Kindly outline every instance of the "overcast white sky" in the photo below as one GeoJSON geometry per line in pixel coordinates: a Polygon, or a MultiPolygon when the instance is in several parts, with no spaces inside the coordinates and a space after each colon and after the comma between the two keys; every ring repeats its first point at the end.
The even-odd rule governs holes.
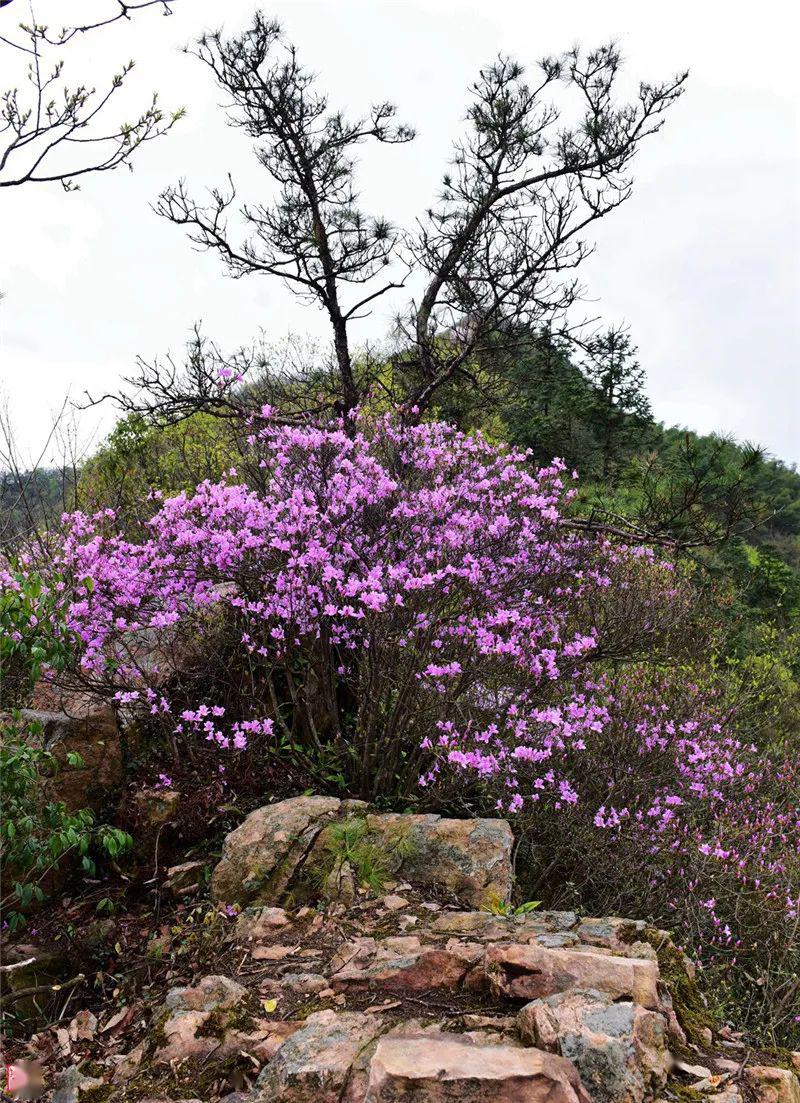
{"type": "MultiPolygon", "coordinates": [[[[406,226],[434,195],[465,107],[465,90],[483,63],[502,50],[528,63],[578,42],[590,47],[613,37],[621,43],[632,77],[656,80],[689,66],[689,90],[639,156],[635,197],[598,227],[596,251],[581,274],[592,298],[585,311],[629,326],[647,371],[655,414],[664,421],[757,441],[785,460],[800,462],[799,416],[800,286],[800,127],[796,52],[798,16],[791,0],[672,0],[664,5],[618,0],[266,0],[261,5],[281,20],[305,62],[319,72],[333,102],[355,113],[375,101],[391,99],[419,132],[414,144],[365,156],[362,193],[365,208],[406,226]]],[[[177,49],[206,27],[244,28],[255,0],[176,0],[171,18],[144,11],[132,24],[119,24],[66,51],[66,73],[99,84],[130,56],[138,60],[130,86],[139,102],[157,88],[166,107],[186,105],[189,115],[168,137],[142,150],[134,171],[85,178],[81,192],[67,196],[54,184],[0,190],[0,391],[9,400],[22,443],[31,453],[46,436],[51,414],[65,395],[113,390],[138,355],[178,354],[195,320],[224,348],[247,342],[261,330],[274,341],[290,332],[326,334],[321,317],[267,277],[235,282],[225,279],[215,256],[195,253],[179,229],[158,218],[149,207],[161,189],[184,175],[197,192],[233,173],[243,198],[263,198],[268,184],[241,133],[226,129],[217,91],[203,66],[177,49]]],[[[37,17],[53,24],[82,21],[112,8],[110,0],[38,0],[37,17]]],[[[27,14],[27,0],[15,0],[0,11],[0,35],[27,14]]],[[[392,311],[389,303],[368,320],[356,337],[381,336],[392,311]]],[[[0,44],[0,89],[16,82],[9,51],[0,44]]],[[[108,409],[96,431],[108,429],[114,414],[108,409]]]]}

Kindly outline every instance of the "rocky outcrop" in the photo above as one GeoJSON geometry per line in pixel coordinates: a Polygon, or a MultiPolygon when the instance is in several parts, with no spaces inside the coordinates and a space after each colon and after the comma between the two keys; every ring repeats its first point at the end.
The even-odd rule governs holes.
{"type": "Polygon", "coordinates": [[[92,1094],[97,1095],[98,1091],[103,1091],[106,1087],[100,1079],[88,1076],[82,1073],[78,1067],[72,1065],[59,1076],[52,1099],[53,1103],[81,1103],[81,1100],[87,1101],[91,1098],[92,1094]]]}
{"type": "MultiPolygon", "coordinates": [[[[510,826],[506,821],[493,819],[449,819],[435,815],[367,814],[364,818],[366,838],[381,856],[385,875],[409,882],[423,889],[434,888],[450,893],[466,906],[478,908],[506,901],[510,898],[512,876],[511,861],[513,838],[510,826]]],[[[309,859],[309,868],[312,872],[335,842],[329,826],[321,832],[309,859]]]]}
{"type": "Polygon", "coordinates": [[[512,833],[507,821],[486,819],[462,820],[429,815],[370,814],[363,803],[324,797],[297,797],[256,810],[225,840],[221,861],[213,873],[211,885],[213,899],[233,904],[281,904],[286,898],[307,899],[325,892],[338,898],[352,899],[356,887],[355,874],[340,843],[342,824],[358,825],[358,846],[373,853],[382,878],[398,878],[421,888],[430,888],[449,894],[467,907],[484,907],[510,899],[512,833]]]}
{"type": "Polygon", "coordinates": [[[193,895],[199,891],[207,868],[207,863],[201,860],[192,860],[168,868],[164,885],[165,890],[174,897],[193,895]]]}
{"type": "Polygon", "coordinates": [[[45,783],[48,799],[61,801],[72,811],[88,807],[99,811],[122,782],[123,762],[120,733],[115,713],[109,704],[89,695],[77,694],[40,697],[33,703],[49,708],[40,707],[23,710],[23,717],[42,726],[41,745],[55,757],[61,769],[45,783]],[[81,765],[77,767],[69,766],[68,756],[75,754],[80,757],[81,765]]]}
{"type": "Polygon", "coordinates": [[[626,919],[582,917],[571,911],[469,910],[455,901],[503,884],[508,854],[506,828],[436,818],[374,815],[358,803],[308,796],[258,810],[230,835],[214,875],[215,907],[181,896],[181,887],[201,893],[199,861],[170,869],[167,882],[181,901],[145,942],[144,986],[130,985],[112,1013],[77,1009],[70,1024],[54,1030],[62,1061],[91,1080],[64,1069],[68,1103],[125,1099],[170,1103],[191,1098],[208,1103],[658,1103],[677,1098],[707,1099],[709,1103],[800,1103],[800,1085],[792,1071],[758,1064],[731,1034],[716,1039],[709,1028],[704,1051],[687,1042],[660,969],[663,960],[672,984],[691,985],[692,970],[665,933],[626,919]],[[323,894],[331,876],[330,856],[345,839],[352,894],[306,904],[303,893],[312,884],[323,894]],[[379,893],[366,886],[365,858],[382,863],[385,850],[401,858],[379,893]],[[229,894],[252,903],[231,907],[229,894]]]}
{"type": "Polygon", "coordinates": [[[146,788],[136,793],[133,802],[137,822],[145,832],[150,832],[174,821],[178,814],[182,798],[178,791],[165,788],[146,788]]]}
{"type": "MultiPolygon", "coordinates": [[[[418,903],[418,893],[403,882],[385,897],[356,903],[361,928],[371,932],[343,942],[326,943],[324,917],[310,908],[263,907],[244,911],[236,920],[236,938],[271,975],[267,981],[261,973],[261,991],[271,993],[288,1014],[311,996],[330,1005],[306,1017],[277,1049],[247,1103],[326,1103],[451,1103],[536,1103],[540,1100],[550,1103],[645,1103],[658,1099],[669,1069],[669,1008],[662,1003],[656,955],[644,957],[644,924],[582,919],[570,912],[536,911],[506,918],[485,912],[447,911],[433,903],[418,903]],[[436,1022],[437,1007],[458,1007],[461,1000],[465,1014],[436,1022]],[[433,1021],[408,1017],[430,1005],[433,1021]],[[414,933],[385,934],[386,924],[399,931],[410,928],[414,933]]],[[[348,913],[340,903],[332,908],[340,923],[348,913]]]]}

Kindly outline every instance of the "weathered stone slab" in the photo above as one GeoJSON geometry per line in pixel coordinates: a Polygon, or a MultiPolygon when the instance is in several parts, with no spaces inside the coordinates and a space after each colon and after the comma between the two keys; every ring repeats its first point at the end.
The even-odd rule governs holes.
{"type": "Polygon", "coordinates": [[[359,821],[366,842],[374,848],[383,873],[417,885],[451,893],[466,907],[480,908],[510,899],[512,877],[511,862],[513,835],[507,821],[491,819],[446,819],[436,815],[368,814],[359,802],[342,802],[335,798],[308,796],[289,799],[254,811],[225,840],[221,859],[212,876],[211,891],[214,900],[244,904],[281,904],[288,894],[301,901],[321,894],[320,885],[328,887],[329,894],[339,899],[353,899],[356,887],[349,864],[342,867],[333,820],[359,821]]]}
{"type": "Polygon", "coordinates": [[[357,1013],[322,1011],[309,1016],[300,1030],[280,1047],[258,1080],[253,1095],[254,1103],[339,1103],[353,1065],[359,1054],[383,1029],[383,1025],[376,1016],[357,1013]]]}
{"type": "Polygon", "coordinates": [[[512,864],[513,833],[507,821],[496,819],[448,819],[433,815],[380,814],[366,816],[368,830],[390,851],[392,840],[402,833],[407,844],[393,870],[396,875],[420,887],[432,886],[450,891],[467,907],[479,908],[509,900],[512,886],[512,864]]]}
{"type": "Polygon", "coordinates": [[[472,937],[487,942],[511,941],[516,942],[536,941],[549,935],[562,935],[578,941],[572,930],[577,925],[577,917],[574,913],[539,910],[516,916],[499,916],[483,911],[449,911],[438,917],[431,926],[431,930],[438,933],[468,934],[472,937]]]}
{"type": "Polygon", "coordinates": [[[439,989],[455,989],[462,983],[471,965],[470,958],[452,949],[423,948],[385,957],[376,957],[366,962],[356,959],[350,961],[331,977],[331,986],[337,991],[357,991],[371,989],[395,992],[421,992],[439,989]]]}
{"type": "Polygon", "coordinates": [[[612,1002],[611,997],[596,991],[573,990],[529,1003],[519,1013],[517,1022],[520,1035],[528,1044],[560,1054],[574,1063],[586,1088],[596,1103],[639,1103],[658,1096],[666,1081],[670,1065],[664,1016],[626,1001],[612,1002]]]}
{"type": "Polygon", "coordinates": [[[303,796],[263,807],[250,814],[224,841],[221,860],[214,870],[211,881],[211,895],[214,900],[242,904],[279,904],[296,869],[306,855],[324,822],[335,815],[341,803],[338,799],[319,796],[303,796]]]}
{"type": "Polygon", "coordinates": [[[657,963],[651,960],[574,949],[548,948],[533,944],[498,943],[487,946],[484,965],[490,985],[500,994],[519,999],[538,999],[577,988],[598,990],[616,999],[627,999],[651,1010],[660,1010],[660,1004],[657,986],[659,972],[657,963]]]}
{"type": "Polygon", "coordinates": [[[560,1057],[534,1049],[517,1048],[509,1045],[482,1045],[462,1036],[421,1034],[416,1036],[387,1036],[379,1040],[372,1061],[364,1103],[484,1103],[590,1103],[572,1063],[560,1057]]]}
{"type": "Polygon", "coordinates": [[[791,1070],[777,1067],[763,1066],[751,1066],[745,1070],[746,1081],[757,1103],[800,1103],[800,1080],[791,1070]]]}

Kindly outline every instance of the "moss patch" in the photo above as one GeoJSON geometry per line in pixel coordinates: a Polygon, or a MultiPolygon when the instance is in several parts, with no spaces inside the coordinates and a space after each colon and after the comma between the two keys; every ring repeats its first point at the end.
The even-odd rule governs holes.
{"type": "Polygon", "coordinates": [[[637,938],[642,939],[652,946],[657,955],[661,976],[671,995],[676,1016],[689,1041],[703,1048],[706,1044],[703,1037],[706,1030],[714,1031],[716,1026],[714,1018],[704,1002],[698,983],[688,974],[683,954],[671,940],[664,940],[663,933],[651,928],[637,932],[637,938]]]}
{"type": "Polygon", "coordinates": [[[669,1095],[678,1101],[678,1103],[700,1103],[708,1100],[708,1095],[701,1092],[691,1087],[672,1080],[669,1081],[668,1088],[669,1095]]]}
{"type": "Polygon", "coordinates": [[[106,1083],[105,1085],[95,1087],[81,1090],[80,1096],[82,1103],[106,1103],[113,1098],[114,1086],[106,1083]]]}
{"type": "Polygon", "coordinates": [[[351,817],[332,824],[325,828],[322,837],[322,849],[314,868],[306,871],[318,894],[323,894],[329,877],[347,865],[351,868],[357,885],[367,887],[376,896],[381,893],[386,882],[399,868],[403,861],[415,854],[416,848],[406,828],[400,829],[388,836],[382,836],[369,830],[366,817],[351,817]]]}

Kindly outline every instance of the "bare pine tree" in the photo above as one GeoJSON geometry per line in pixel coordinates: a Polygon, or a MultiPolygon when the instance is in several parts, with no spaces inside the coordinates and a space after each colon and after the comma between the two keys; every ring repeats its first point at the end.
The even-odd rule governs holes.
{"type": "Polygon", "coordinates": [[[245,130],[273,184],[274,198],[237,207],[236,185],[211,189],[208,202],[197,202],[182,182],[161,194],[156,210],[171,221],[186,226],[197,247],[216,251],[233,277],[262,274],[279,277],[297,294],[320,305],[330,320],[338,382],[336,408],[347,412],[359,403],[373,379],[355,364],[349,327],[375,302],[412,278],[424,291],[398,314],[399,343],[390,374],[393,396],[411,418],[426,410],[443,384],[463,377],[470,381],[475,367],[561,318],[581,292],[574,272],[591,249],[586,231],[631,196],[631,163],[641,143],[661,128],[665,113],[683,91],[686,73],[662,84],[642,84],[633,102],[619,101],[616,91],[622,58],[613,44],[584,55],[577,50],[540,62],[529,82],[521,65],[503,56],[485,70],[473,86],[465,137],[459,141],[439,198],[411,233],[399,233],[384,218],[368,216],[360,208],[355,179],[357,147],[364,142],[403,143],[414,137],[410,127],[395,124],[395,107],[384,102],[354,121],[330,107],[313,74],[299,64],[295,47],[284,40],[279,25],[257,14],[249,31],[227,40],[218,33],[203,35],[194,52],[211,71],[231,104],[229,122],[245,130]],[[577,105],[577,118],[564,122],[555,94],[577,105]],[[230,215],[238,213],[245,225],[241,233],[230,226],[230,215]]]}
{"type": "Polygon", "coordinates": [[[389,103],[378,104],[366,115],[352,120],[329,107],[327,97],[318,91],[314,75],[300,65],[294,47],[283,42],[279,25],[257,13],[251,28],[240,36],[225,40],[219,32],[201,37],[195,55],[208,67],[232,103],[230,123],[239,127],[254,141],[258,159],[277,185],[277,198],[240,208],[248,233],[240,242],[230,233],[226,217],[237,196],[232,179],[228,191],[211,190],[209,203],[201,205],[189,195],[183,182],[163,192],[156,210],[171,221],[189,227],[191,239],[201,247],[217,251],[233,277],[257,273],[280,277],[301,297],[319,303],[330,319],[343,408],[352,409],[360,400],[348,337],[348,324],[373,301],[400,284],[389,279],[373,284],[389,264],[397,244],[397,234],[383,218],[367,216],[359,207],[354,177],[356,147],[368,140],[389,144],[406,142],[414,136],[410,128],[394,123],[395,108],[389,103]]]}
{"type": "Polygon", "coordinates": [[[583,55],[576,49],[560,57],[543,59],[530,83],[521,64],[503,56],[482,72],[472,89],[467,136],[459,141],[437,205],[429,210],[410,246],[414,262],[428,280],[423,294],[402,319],[401,327],[419,374],[407,397],[407,405],[425,408],[442,385],[468,368],[487,351],[498,354],[498,333],[508,343],[546,324],[553,327],[581,292],[573,273],[591,250],[585,231],[628,199],[632,191],[631,164],[641,143],[661,128],[665,113],[683,91],[687,73],[659,85],[641,84],[635,102],[619,102],[615,93],[622,57],[613,44],[583,55]],[[580,104],[577,120],[566,125],[552,96],[559,90],[580,104]]]}

